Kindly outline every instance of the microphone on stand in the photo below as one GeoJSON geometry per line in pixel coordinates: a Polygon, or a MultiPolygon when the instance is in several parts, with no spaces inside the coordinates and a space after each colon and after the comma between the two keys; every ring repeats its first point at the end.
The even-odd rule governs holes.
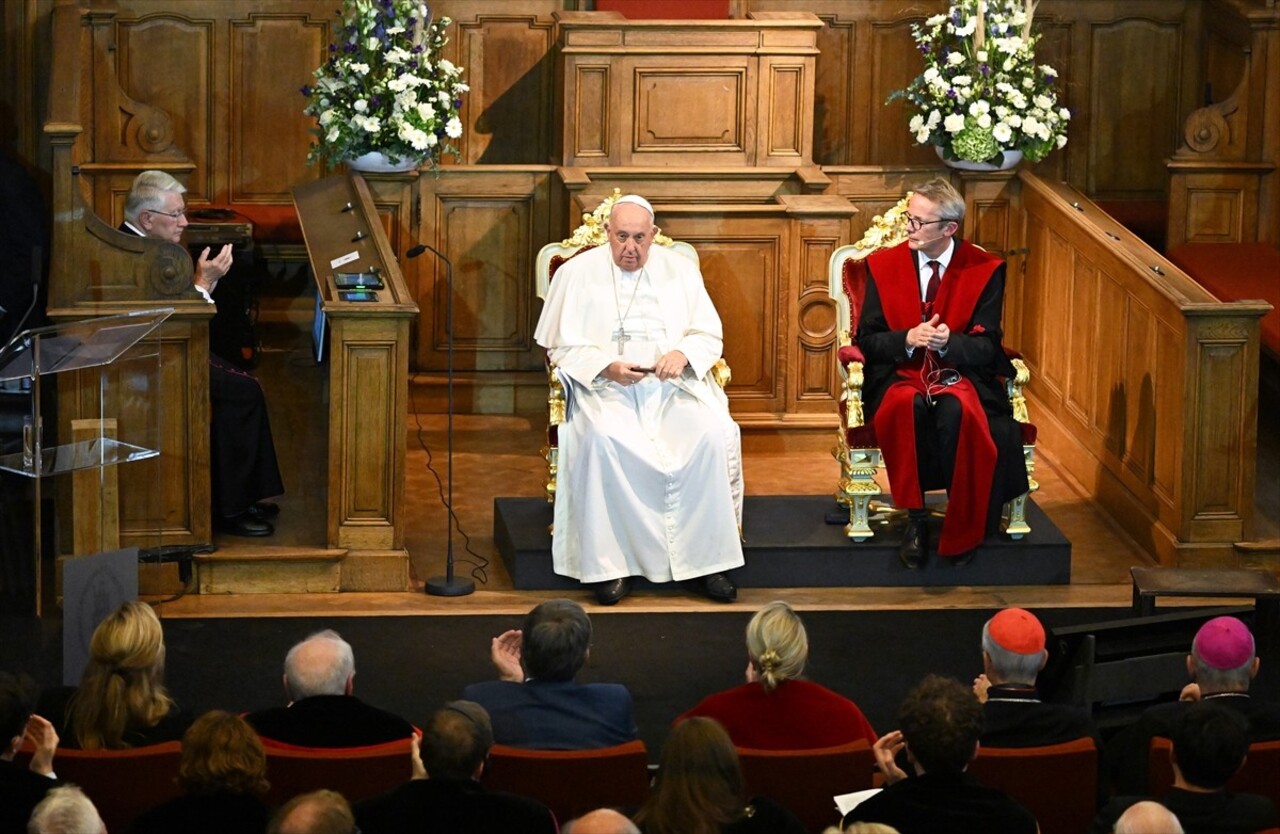
{"type": "Polygon", "coordinates": [[[451,261],[437,249],[425,243],[419,243],[406,251],[406,258],[415,258],[429,250],[444,263],[446,270],[447,303],[446,308],[448,352],[447,367],[447,526],[446,576],[433,577],[426,581],[425,592],[430,595],[443,596],[462,596],[474,593],[475,583],[469,579],[455,577],[453,544],[454,513],[452,508],[453,490],[453,446],[454,380],[454,317],[453,313],[454,299],[451,261]]]}

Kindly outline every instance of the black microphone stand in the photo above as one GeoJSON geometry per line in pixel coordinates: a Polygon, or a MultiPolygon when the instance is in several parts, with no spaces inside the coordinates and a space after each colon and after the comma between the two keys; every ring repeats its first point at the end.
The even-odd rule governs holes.
{"type": "Polygon", "coordinates": [[[440,251],[425,243],[420,243],[406,251],[406,257],[414,258],[429,250],[445,264],[447,293],[446,308],[448,353],[447,364],[447,526],[446,576],[431,577],[426,583],[425,592],[430,595],[441,596],[462,596],[474,593],[475,583],[469,579],[455,577],[453,545],[454,513],[452,505],[453,501],[453,425],[454,403],[454,296],[451,261],[440,251]]]}

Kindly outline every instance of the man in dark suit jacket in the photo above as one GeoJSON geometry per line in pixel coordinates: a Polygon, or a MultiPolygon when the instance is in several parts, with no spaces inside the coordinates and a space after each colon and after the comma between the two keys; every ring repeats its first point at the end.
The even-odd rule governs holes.
{"type": "Polygon", "coordinates": [[[865,404],[883,454],[895,506],[908,509],[908,523],[898,557],[909,570],[922,567],[931,549],[924,492],[944,488],[948,491],[948,509],[935,550],[958,566],[967,563],[999,518],[1001,504],[1028,490],[1019,429],[998,376],[1010,376],[1014,370],[1002,347],[1001,321],[1006,263],[958,236],[965,216],[965,200],[946,180],[936,179],[915,187],[908,203],[908,239],[897,246],[872,253],[865,261],[869,275],[856,340],[865,358],[865,404]]]}
{"type": "Polygon", "coordinates": [[[284,687],[291,701],[287,706],[263,710],[246,715],[246,719],[263,739],[300,746],[327,748],[357,747],[384,743],[415,736],[415,728],[407,721],[393,714],[366,704],[353,695],[355,670],[353,651],[350,645],[332,630],[324,630],[308,637],[290,650],[285,660],[284,687]]]}
{"type": "Polygon", "coordinates": [[[420,752],[416,740],[413,746],[413,779],[391,791],[358,803],[354,809],[358,827],[366,834],[406,834],[427,829],[462,834],[487,834],[492,831],[507,834],[554,834],[557,825],[550,810],[534,800],[510,794],[489,791],[479,784],[494,737],[488,714],[480,705],[467,701],[451,701],[433,715],[423,735],[420,752]]]}
{"type": "MultiPolygon", "coordinates": [[[[222,532],[245,536],[269,536],[275,531],[270,519],[279,512],[276,504],[263,500],[284,493],[262,387],[255,377],[210,354],[211,443],[210,450],[214,521],[222,532]]],[[[119,230],[179,244],[186,226],[185,187],[166,172],[144,171],[135,178],[125,205],[125,220],[119,230]]],[[[215,256],[207,246],[194,264],[194,288],[210,305],[218,282],[232,266],[231,246],[227,243],[215,256]]]]}
{"type": "Polygon", "coordinates": [[[60,785],[53,771],[53,760],[59,739],[51,723],[32,713],[33,696],[31,682],[0,672],[0,833],[25,832],[31,813],[50,790],[60,785]],[[28,768],[20,767],[13,759],[26,739],[36,749],[28,768]]]}
{"type": "Polygon", "coordinates": [[[1192,682],[1184,688],[1178,702],[1160,704],[1145,711],[1139,719],[1108,742],[1105,764],[1117,794],[1141,795],[1147,791],[1148,757],[1151,739],[1155,737],[1172,738],[1175,727],[1192,704],[1199,701],[1211,701],[1244,716],[1247,723],[1246,733],[1249,743],[1280,738],[1280,703],[1253,698],[1248,689],[1260,666],[1260,659],[1256,657],[1254,638],[1246,625],[1236,618],[1225,616],[1207,621],[1197,633],[1187,660],[1187,670],[1192,682]]]}
{"type": "Polygon", "coordinates": [[[500,674],[500,680],[469,685],[464,691],[464,698],[482,705],[491,716],[496,743],[522,748],[562,750],[593,749],[623,744],[637,738],[631,695],[623,685],[599,683],[580,684],[573,680],[588,656],[592,630],[590,620],[581,606],[567,599],[555,599],[540,604],[527,615],[522,630],[509,630],[492,641],[491,657],[500,674]]]}
{"type": "Polygon", "coordinates": [[[1034,681],[1048,659],[1044,627],[1034,615],[1022,608],[1009,608],[998,613],[984,624],[982,635],[983,674],[974,680],[974,692],[984,706],[984,728],[980,741],[984,747],[1019,748],[1053,745],[1085,737],[1099,738],[1088,709],[1072,705],[1042,702],[1034,681]]]}

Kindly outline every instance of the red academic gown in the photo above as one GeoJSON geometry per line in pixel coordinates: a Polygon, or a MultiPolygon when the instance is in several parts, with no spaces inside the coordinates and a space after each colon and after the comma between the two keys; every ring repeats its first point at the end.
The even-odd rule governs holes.
{"type": "Polygon", "coordinates": [[[1011,376],[1015,372],[1000,343],[1005,262],[966,241],[958,240],[931,310],[926,310],[921,294],[917,256],[906,243],[872,254],[867,260],[869,277],[856,340],[865,357],[864,400],[881,446],[895,506],[922,509],[924,490],[946,488],[949,494],[948,510],[937,549],[940,555],[957,555],[978,546],[998,519],[1001,505],[1029,488],[1021,453],[1021,438],[999,376],[1011,376]],[[917,437],[916,399],[924,399],[926,390],[935,398],[954,397],[959,406],[958,438],[954,461],[941,461],[935,437],[917,437]],[[945,357],[919,348],[907,357],[906,331],[937,313],[952,332],[945,357]],[[957,371],[960,381],[944,387],[930,382],[930,372],[957,371]]]}

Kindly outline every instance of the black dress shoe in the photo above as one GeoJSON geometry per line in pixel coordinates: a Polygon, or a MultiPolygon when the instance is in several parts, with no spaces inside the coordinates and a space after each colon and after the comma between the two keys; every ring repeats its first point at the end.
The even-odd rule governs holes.
{"type": "Polygon", "coordinates": [[[927,522],[927,517],[918,519],[908,518],[906,529],[898,553],[901,563],[910,570],[916,570],[923,566],[928,554],[929,542],[929,534],[927,522]]]}
{"type": "Polygon", "coordinates": [[[274,532],[274,527],[268,522],[255,517],[247,511],[238,515],[221,519],[219,526],[220,531],[232,535],[254,537],[262,537],[271,536],[274,532]]]}
{"type": "Polygon", "coordinates": [[[702,577],[699,581],[700,589],[706,596],[715,601],[722,602],[732,602],[736,600],[737,592],[736,586],[723,574],[717,573],[702,577]]]}
{"type": "Polygon", "coordinates": [[[594,590],[597,601],[600,605],[609,606],[617,603],[631,592],[632,581],[630,577],[623,577],[613,580],[605,581],[596,585],[594,590]]]}
{"type": "Polygon", "coordinates": [[[257,502],[250,507],[246,512],[256,519],[263,521],[269,521],[275,518],[279,515],[280,511],[279,505],[273,502],[257,502]]]}
{"type": "Polygon", "coordinates": [[[970,564],[976,556],[977,548],[973,548],[951,558],[952,565],[956,567],[961,567],[970,564]]]}

